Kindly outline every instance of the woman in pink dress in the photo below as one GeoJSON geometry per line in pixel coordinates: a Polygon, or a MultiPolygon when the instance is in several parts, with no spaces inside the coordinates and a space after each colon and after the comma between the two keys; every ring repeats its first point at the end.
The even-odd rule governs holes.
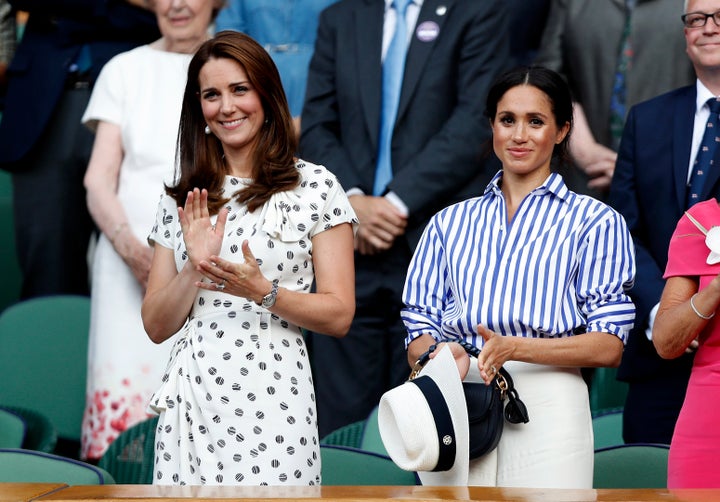
{"type": "Polygon", "coordinates": [[[684,403],[675,428],[671,444],[668,471],[668,488],[719,488],[720,484],[717,467],[720,456],[720,326],[715,315],[720,303],[720,207],[717,200],[712,199],[694,205],[680,220],[670,242],[668,263],[665,273],[666,282],[652,334],[654,345],[662,358],[678,358],[691,344],[698,346],[684,403]]]}

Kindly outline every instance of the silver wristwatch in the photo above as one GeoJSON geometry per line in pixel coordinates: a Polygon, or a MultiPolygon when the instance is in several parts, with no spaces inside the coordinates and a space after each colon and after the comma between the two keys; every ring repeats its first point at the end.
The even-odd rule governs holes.
{"type": "Polygon", "coordinates": [[[272,307],[275,304],[278,290],[278,282],[273,281],[271,290],[268,294],[264,296],[261,302],[261,306],[268,309],[272,307]]]}

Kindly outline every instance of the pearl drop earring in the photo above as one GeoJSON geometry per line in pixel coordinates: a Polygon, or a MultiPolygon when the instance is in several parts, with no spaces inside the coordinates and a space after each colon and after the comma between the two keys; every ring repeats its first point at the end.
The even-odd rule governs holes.
{"type": "Polygon", "coordinates": [[[209,126],[210,125],[206,125],[204,131],[204,132],[206,135],[210,135],[211,134],[211,130],[209,126]]]}

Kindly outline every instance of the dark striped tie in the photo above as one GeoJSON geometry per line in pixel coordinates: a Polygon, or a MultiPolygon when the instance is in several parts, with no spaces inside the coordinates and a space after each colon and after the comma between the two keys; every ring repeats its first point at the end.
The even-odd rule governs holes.
{"type": "Polygon", "coordinates": [[[692,168],[687,198],[687,206],[688,208],[700,201],[704,182],[708,172],[713,167],[714,161],[714,156],[720,137],[718,137],[718,125],[719,121],[718,116],[720,112],[720,101],[716,98],[711,98],[706,102],[710,109],[710,116],[706,125],[701,144],[692,168]]]}

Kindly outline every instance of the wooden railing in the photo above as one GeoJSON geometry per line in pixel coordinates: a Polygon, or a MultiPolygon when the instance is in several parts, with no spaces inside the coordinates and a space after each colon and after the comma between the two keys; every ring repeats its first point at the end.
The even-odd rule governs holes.
{"type": "Polygon", "coordinates": [[[113,501],[130,500],[136,502],[187,499],[206,501],[236,499],[267,502],[271,501],[286,502],[290,500],[341,502],[355,501],[372,502],[392,499],[406,502],[419,501],[466,501],[473,500],[495,502],[521,501],[544,502],[571,502],[589,501],[612,502],[626,501],[707,502],[720,500],[720,490],[613,489],[582,490],[467,487],[383,486],[275,487],[237,487],[225,486],[217,487],[203,486],[169,487],[146,485],[69,486],[60,484],[22,483],[0,483],[0,501],[32,500],[37,501],[88,501],[92,500],[113,501]]]}

